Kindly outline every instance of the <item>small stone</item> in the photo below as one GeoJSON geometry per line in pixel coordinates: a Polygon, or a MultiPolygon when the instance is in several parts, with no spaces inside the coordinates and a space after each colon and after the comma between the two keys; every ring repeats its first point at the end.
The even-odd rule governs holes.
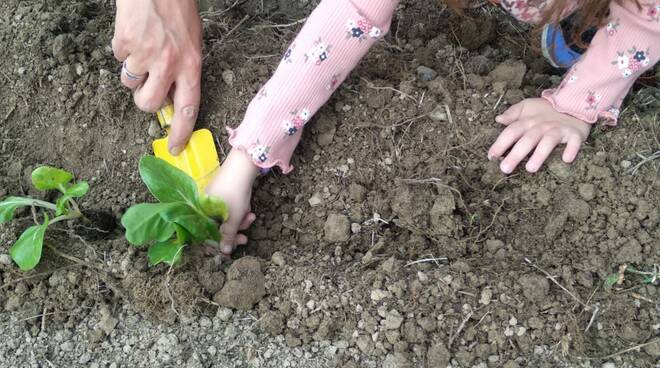
{"type": "Polygon", "coordinates": [[[367,191],[367,189],[361,185],[354,183],[352,183],[349,187],[349,195],[351,199],[355,202],[359,203],[364,201],[366,197],[367,191]]]}
{"type": "Polygon", "coordinates": [[[419,78],[424,81],[431,81],[435,79],[437,77],[438,73],[434,70],[428,67],[424,66],[419,66],[416,71],[419,78]]]}
{"type": "Polygon", "coordinates": [[[351,226],[351,232],[354,234],[356,234],[360,232],[362,228],[362,226],[358,223],[352,223],[351,226]]]}
{"type": "Polygon", "coordinates": [[[276,265],[282,267],[286,265],[286,262],[282,253],[278,251],[272,254],[271,261],[276,265]]]}
{"type": "Polygon", "coordinates": [[[380,289],[375,289],[371,291],[370,297],[372,301],[378,302],[386,298],[387,298],[391,297],[391,293],[388,292],[380,289]]]}
{"type": "Polygon", "coordinates": [[[390,274],[395,272],[397,268],[398,264],[398,262],[394,256],[392,256],[383,262],[380,267],[385,273],[390,274]]]}
{"type": "Polygon", "coordinates": [[[509,325],[512,326],[516,326],[518,322],[516,318],[512,316],[509,321],[509,325]]]}
{"type": "Polygon", "coordinates": [[[660,341],[657,340],[653,343],[645,346],[643,349],[647,354],[654,358],[660,357],[660,341]]]}
{"type": "Polygon", "coordinates": [[[522,327],[519,327],[516,333],[518,337],[519,337],[523,336],[526,332],[527,331],[526,328],[521,326],[522,327]]]}
{"type": "Polygon", "coordinates": [[[430,112],[428,116],[432,120],[436,122],[444,122],[448,120],[448,115],[447,115],[445,107],[442,105],[437,105],[434,110],[430,112]]]}
{"type": "Polygon", "coordinates": [[[509,326],[507,326],[504,332],[504,335],[507,337],[512,337],[514,334],[514,330],[509,326]]]}
{"type": "Polygon", "coordinates": [[[490,288],[486,288],[481,291],[480,300],[479,299],[480,304],[485,305],[489,305],[491,301],[493,294],[492,290],[490,288]]]}
{"type": "Polygon", "coordinates": [[[624,160],[620,162],[620,166],[625,169],[626,169],[630,168],[632,164],[631,161],[625,160],[624,160]]]}
{"type": "Polygon", "coordinates": [[[117,319],[111,316],[109,312],[105,312],[105,314],[103,310],[101,312],[101,318],[99,324],[99,326],[103,331],[106,335],[110,335],[110,334],[114,329],[118,323],[117,319]]]}
{"type": "Polygon", "coordinates": [[[325,240],[331,242],[339,242],[348,241],[350,237],[350,220],[345,215],[339,214],[332,214],[328,216],[324,228],[325,240]]]}
{"type": "Polygon", "coordinates": [[[281,312],[275,311],[269,311],[262,317],[258,324],[261,329],[274,336],[280,335],[283,331],[285,326],[284,317],[281,312]]]}
{"type": "Polygon", "coordinates": [[[162,131],[160,126],[158,122],[154,119],[153,118],[150,122],[148,129],[148,135],[153,138],[160,138],[162,134],[162,131]]]}
{"type": "Polygon", "coordinates": [[[82,75],[84,71],[84,67],[80,64],[76,64],[75,69],[77,75],[80,76],[82,75]]]}
{"type": "Polygon", "coordinates": [[[387,313],[386,317],[381,323],[385,330],[395,330],[399,329],[404,320],[404,317],[400,315],[398,311],[394,310],[391,310],[391,311],[387,313]]]}
{"type": "Polygon", "coordinates": [[[224,307],[219,307],[217,311],[216,316],[218,318],[222,321],[224,322],[228,322],[231,318],[233,316],[233,312],[232,309],[224,307]]]}
{"type": "Polygon", "coordinates": [[[17,73],[20,75],[21,75],[25,74],[26,68],[24,67],[20,67],[17,69],[17,73]]]}
{"type": "Polygon", "coordinates": [[[0,254],[0,264],[6,265],[7,266],[11,265],[11,259],[9,255],[7,254],[0,254]]]}
{"type": "Polygon", "coordinates": [[[422,283],[424,283],[428,282],[429,278],[424,272],[420,271],[418,271],[417,276],[418,276],[418,280],[422,283]]]}
{"type": "Polygon", "coordinates": [[[232,87],[235,79],[235,75],[233,71],[231,70],[224,70],[222,73],[222,78],[225,83],[230,87],[232,87]]]}
{"type": "Polygon", "coordinates": [[[315,207],[321,204],[322,204],[323,200],[322,199],[322,195],[319,193],[317,192],[313,194],[308,201],[311,207],[315,207]]]}

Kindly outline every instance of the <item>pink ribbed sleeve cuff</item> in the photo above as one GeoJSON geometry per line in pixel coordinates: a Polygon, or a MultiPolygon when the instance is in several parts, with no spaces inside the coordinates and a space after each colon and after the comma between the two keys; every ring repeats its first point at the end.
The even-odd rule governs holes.
{"type": "Polygon", "coordinates": [[[542,96],[552,104],[557,111],[568,114],[589,123],[594,123],[602,118],[610,125],[616,125],[622,102],[633,84],[636,78],[655,65],[660,57],[660,1],[647,1],[640,9],[631,1],[624,2],[623,6],[612,0],[610,8],[610,22],[596,33],[588,49],[578,62],[568,72],[561,83],[557,88],[544,91],[542,96]]]}
{"type": "Polygon", "coordinates": [[[374,43],[388,31],[392,15],[397,5],[397,0],[323,0],[310,16],[299,34],[285,53],[274,75],[261,89],[249,105],[241,125],[235,129],[227,128],[230,134],[229,143],[234,147],[247,153],[258,167],[267,168],[279,166],[285,174],[293,169],[289,161],[300,139],[303,127],[338,87],[374,43]]]}

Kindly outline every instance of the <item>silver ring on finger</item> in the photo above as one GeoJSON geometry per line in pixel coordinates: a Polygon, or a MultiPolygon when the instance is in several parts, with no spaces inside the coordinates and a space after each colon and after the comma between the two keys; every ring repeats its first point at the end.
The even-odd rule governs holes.
{"type": "Polygon", "coordinates": [[[135,74],[128,70],[126,61],[124,61],[122,65],[122,72],[126,77],[128,80],[133,81],[140,81],[145,79],[146,75],[146,73],[142,74],[135,74]]]}

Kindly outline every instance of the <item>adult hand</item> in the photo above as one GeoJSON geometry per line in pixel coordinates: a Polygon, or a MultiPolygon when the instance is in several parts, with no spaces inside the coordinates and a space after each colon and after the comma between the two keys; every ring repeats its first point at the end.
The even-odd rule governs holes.
{"type": "Polygon", "coordinates": [[[530,152],[534,151],[526,165],[526,170],[533,173],[538,171],[557,145],[566,144],[562,157],[564,162],[569,163],[574,162],[583,142],[587,139],[592,125],[572,116],[556,111],[547,100],[540,98],[526,99],[511,107],[502,114],[496,117],[497,122],[506,126],[488,152],[489,159],[502,157],[507,150],[511,149],[500,164],[501,171],[507,174],[511,174],[517,166],[530,152]]]}
{"type": "Polygon", "coordinates": [[[257,217],[250,209],[250,203],[253,183],[256,178],[258,170],[249,157],[243,152],[233,149],[222,164],[220,170],[206,189],[208,194],[221,199],[227,204],[229,211],[229,218],[220,228],[222,238],[220,249],[223,254],[230,255],[237,246],[246,244],[248,240],[247,236],[238,232],[246,230],[257,217]]]}
{"type": "Polygon", "coordinates": [[[112,41],[112,47],[115,57],[123,63],[121,80],[124,85],[134,91],[134,100],[137,107],[146,112],[155,112],[162,106],[168,95],[172,96],[175,110],[169,142],[169,151],[176,156],[182,151],[190,136],[196,121],[200,100],[201,58],[201,23],[197,8],[197,0],[116,0],[115,32],[112,41]]]}

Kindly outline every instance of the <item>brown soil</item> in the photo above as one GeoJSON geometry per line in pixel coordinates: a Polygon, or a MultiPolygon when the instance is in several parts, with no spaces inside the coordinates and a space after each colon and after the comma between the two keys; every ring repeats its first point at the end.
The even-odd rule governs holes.
{"type": "MultiPolygon", "coordinates": [[[[473,10],[474,19],[460,19],[435,2],[403,1],[390,35],[377,45],[306,130],[293,162],[297,170],[291,175],[270,174],[258,180],[252,205],[259,217],[248,233],[251,240],[234,258],[252,255],[264,274],[266,295],[250,313],[233,313],[212,300],[221,287],[242,277],[226,277],[229,263],[189,251],[182,267],[148,269],[145,250],[130,248],[119,228],[91,239],[72,223],[51,231],[47,241],[69,259],[45,248],[42,263],[31,273],[20,273],[6,252],[32,218],[26,211],[12,224],[0,225],[0,324],[3,330],[0,366],[125,366],[182,365],[192,366],[417,367],[543,367],[576,366],[652,367],[659,362],[660,293],[634,276],[605,291],[603,279],[626,263],[648,271],[660,262],[659,160],[638,164],[660,148],[658,86],[638,86],[629,98],[617,129],[595,128],[575,165],[565,165],[555,155],[538,175],[520,172],[504,177],[486,157],[486,149],[500,130],[492,118],[508,106],[557,83],[561,77],[527,46],[526,31],[490,5],[473,10]],[[642,349],[602,358],[640,344],[642,349]],[[424,80],[428,72],[423,66],[438,73],[432,81],[424,80]]],[[[80,203],[84,209],[111,212],[116,221],[131,204],[151,200],[137,173],[138,157],[149,152],[149,127],[155,117],[137,111],[116,77],[119,67],[108,46],[112,35],[113,1],[48,2],[10,0],[0,3],[0,80],[0,195],[45,196],[30,188],[29,173],[40,164],[63,167],[90,183],[91,191],[80,203]]],[[[250,99],[275,68],[280,54],[301,26],[263,26],[294,23],[314,7],[308,2],[246,1],[227,12],[213,11],[233,4],[219,1],[202,1],[205,33],[203,100],[198,126],[212,129],[224,155],[228,150],[224,125],[237,126],[250,99]]],[[[249,269],[250,279],[263,280],[249,269]]]]}

